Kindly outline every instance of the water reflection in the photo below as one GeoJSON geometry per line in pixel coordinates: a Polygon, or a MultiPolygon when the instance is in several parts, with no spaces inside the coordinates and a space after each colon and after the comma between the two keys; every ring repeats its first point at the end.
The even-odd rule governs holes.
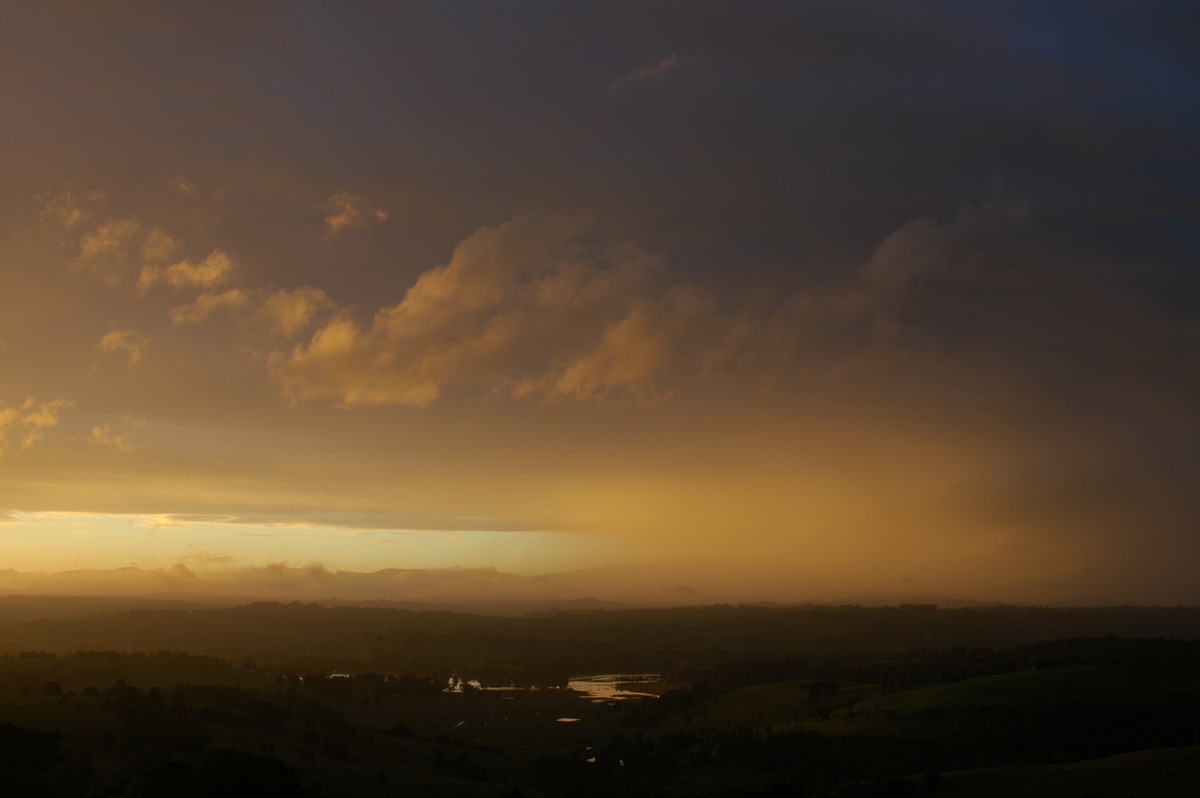
{"type": "Polygon", "coordinates": [[[639,697],[653,697],[657,694],[632,689],[639,685],[657,682],[660,678],[660,674],[605,674],[572,677],[568,683],[568,689],[575,690],[594,702],[613,701],[639,697]]]}
{"type": "MultiPolygon", "coordinates": [[[[637,686],[653,684],[661,679],[660,674],[599,674],[574,676],[569,679],[567,689],[580,693],[585,698],[593,702],[608,702],[640,697],[657,697],[656,693],[636,690],[637,686]]],[[[510,686],[484,686],[477,680],[465,680],[452,676],[444,692],[460,693],[475,690],[491,692],[532,689],[539,688],[521,688],[510,686]]]]}

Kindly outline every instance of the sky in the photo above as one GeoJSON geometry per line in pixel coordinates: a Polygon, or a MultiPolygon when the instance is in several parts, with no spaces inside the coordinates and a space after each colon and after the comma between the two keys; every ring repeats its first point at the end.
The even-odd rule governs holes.
{"type": "Polygon", "coordinates": [[[590,597],[638,603],[944,598],[1041,603],[1200,603],[1200,537],[1200,59],[1200,8],[1188,3],[830,0],[783,2],[192,2],[7,2],[0,53],[0,592],[114,592],[447,600],[590,597]]]}

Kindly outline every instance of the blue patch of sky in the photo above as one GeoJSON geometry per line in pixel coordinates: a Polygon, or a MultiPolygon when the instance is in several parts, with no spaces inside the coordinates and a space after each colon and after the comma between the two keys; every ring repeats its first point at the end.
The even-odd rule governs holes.
{"type": "Polygon", "coordinates": [[[1036,2],[1032,3],[989,3],[1007,28],[1007,39],[1014,53],[1041,57],[1089,78],[1094,91],[1076,98],[1096,112],[1124,115],[1147,115],[1196,118],[1200,111],[1199,58],[1168,43],[1174,34],[1172,14],[1162,13],[1164,4],[1134,4],[1121,8],[1093,4],[1036,2]]]}

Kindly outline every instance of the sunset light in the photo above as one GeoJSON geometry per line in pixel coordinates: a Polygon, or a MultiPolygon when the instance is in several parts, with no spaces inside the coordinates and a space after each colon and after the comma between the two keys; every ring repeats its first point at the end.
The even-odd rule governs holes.
{"type": "Polygon", "coordinates": [[[1067,0],[0,0],[0,797],[30,798],[871,798],[1200,795],[1200,1],[1067,0]]]}
{"type": "Polygon", "coordinates": [[[45,3],[10,7],[0,40],[0,556],[0,592],[478,601],[591,599],[651,605],[754,601],[951,600],[1176,604],[1200,601],[1194,565],[1200,555],[1198,472],[1196,56],[1166,12],[1127,29],[1122,10],[1093,16],[1048,3],[607,4],[573,11],[555,4],[45,3]]]}

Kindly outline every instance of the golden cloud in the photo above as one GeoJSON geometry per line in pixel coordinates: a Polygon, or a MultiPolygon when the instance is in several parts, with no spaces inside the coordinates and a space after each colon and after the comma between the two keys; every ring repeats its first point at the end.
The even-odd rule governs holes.
{"type": "Polygon", "coordinates": [[[250,295],[242,289],[234,288],[221,292],[210,291],[200,294],[194,302],[176,307],[171,310],[171,318],[175,324],[200,323],[216,312],[231,312],[240,310],[248,305],[250,301],[250,295]]]}
{"type": "Polygon", "coordinates": [[[55,195],[43,194],[36,198],[41,203],[40,220],[43,226],[58,233],[65,245],[78,246],[77,264],[91,271],[109,285],[115,285],[125,279],[132,261],[148,264],[145,268],[153,269],[170,258],[178,248],[178,242],[159,227],[147,228],[136,216],[110,218],[100,223],[96,217],[108,200],[103,192],[95,191],[87,193],[68,190],[55,195]]]}
{"type": "Polygon", "coordinates": [[[143,349],[148,345],[151,339],[133,330],[119,330],[107,333],[103,336],[98,344],[98,348],[107,353],[124,353],[129,364],[138,362],[141,358],[143,349]]]}
{"type": "Polygon", "coordinates": [[[338,191],[327,199],[321,206],[326,213],[324,220],[326,241],[332,240],[349,229],[363,227],[372,222],[381,223],[388,218],[387,213],[379,209],[371,208],[364,198],[342,191],[338,191]]]}
{"type": "Polygon", "coordinates": [[[345,406],[391,404],[427,406],[449,385],[476,384],[507,394],[596,399],[618,395],[651,402],[659,395],[654,381],[671,363],[714,350],[724,330],[714,315],[714,306],[699,287],[673,280],[662,257],[628,244],[610,241],[589,219],[528,215],[494,227],[484,227],[457,246],[448,264],[424,272],[400,302],[379,310],[369,326],[362,326],[344,310],[315,332],[309,341],[273,361],[274,374],[292,399],[333,397],[345,406]]]}
{"type": "Polygon", "coordinates": [[[142,243],[139,251],[143,263],[164,263],[173,256],[179,245],[175,239],[160,228],[154,228],[147,233],[142,243]]]}
{"type": "Polygon", "coordinates": [[[93,217],[87,206],[99,198],[94,194],[84,197],[79,191],[66,190],[56,194],[45,193],[35,198],[41,205],[39,217],[42,224],[60,233],[67,233],[81,227],[90,226],[94,223],[93,217]]]}
{"type": "Polygon", "coordinates": [[[4,454],[11,448],[10,441],[15,441],[18,446],[25,449],[30,448],[40,440],[44,430],[57,425],[58,415],[61,410],[73,407],[75,403],[62,399],[44,401],[28,398],[20,405],[6,406],[0,403],[0,455],[4,454]]]}
{"type": "Polygon", "coordinates": [[[126,440],[124,436],[116,432],[110,424],[104,424],[93,428],[91,434],[92,440],[95,444],[121,452],[129,452],[133,449],[126,440]]]}
{"type": "Polygon", "coordinates": [[[272,329],[286,337],[290,337],[309,325],[318,313],[333,307],[333,303],[323,290],[306,286],[296,289],[284,289],[276,291],[267,296],[258,313],[272,329]]]}
{"type": "Polygon", "coordinates": [[[109,285],[115,285],[125,279],[127,272],[127,264],[134,246],[134,241],[143,228],[136,218],[129,218],[108,220],[84,236],[79,248],[79,263],[85,266],[109,285]]]}
{"type": "Polygon", "coordinates": [[[202,261],[196,262],[185,260],[166,267],[148,264],[143,267],[138,282],[138,291],[145,291],[157,283],[163,282],[177,290],[189,288],[212,289],[228,283],[235,274],[236,267],[230,256],[225,251],[215,250],[202,261]]]}

